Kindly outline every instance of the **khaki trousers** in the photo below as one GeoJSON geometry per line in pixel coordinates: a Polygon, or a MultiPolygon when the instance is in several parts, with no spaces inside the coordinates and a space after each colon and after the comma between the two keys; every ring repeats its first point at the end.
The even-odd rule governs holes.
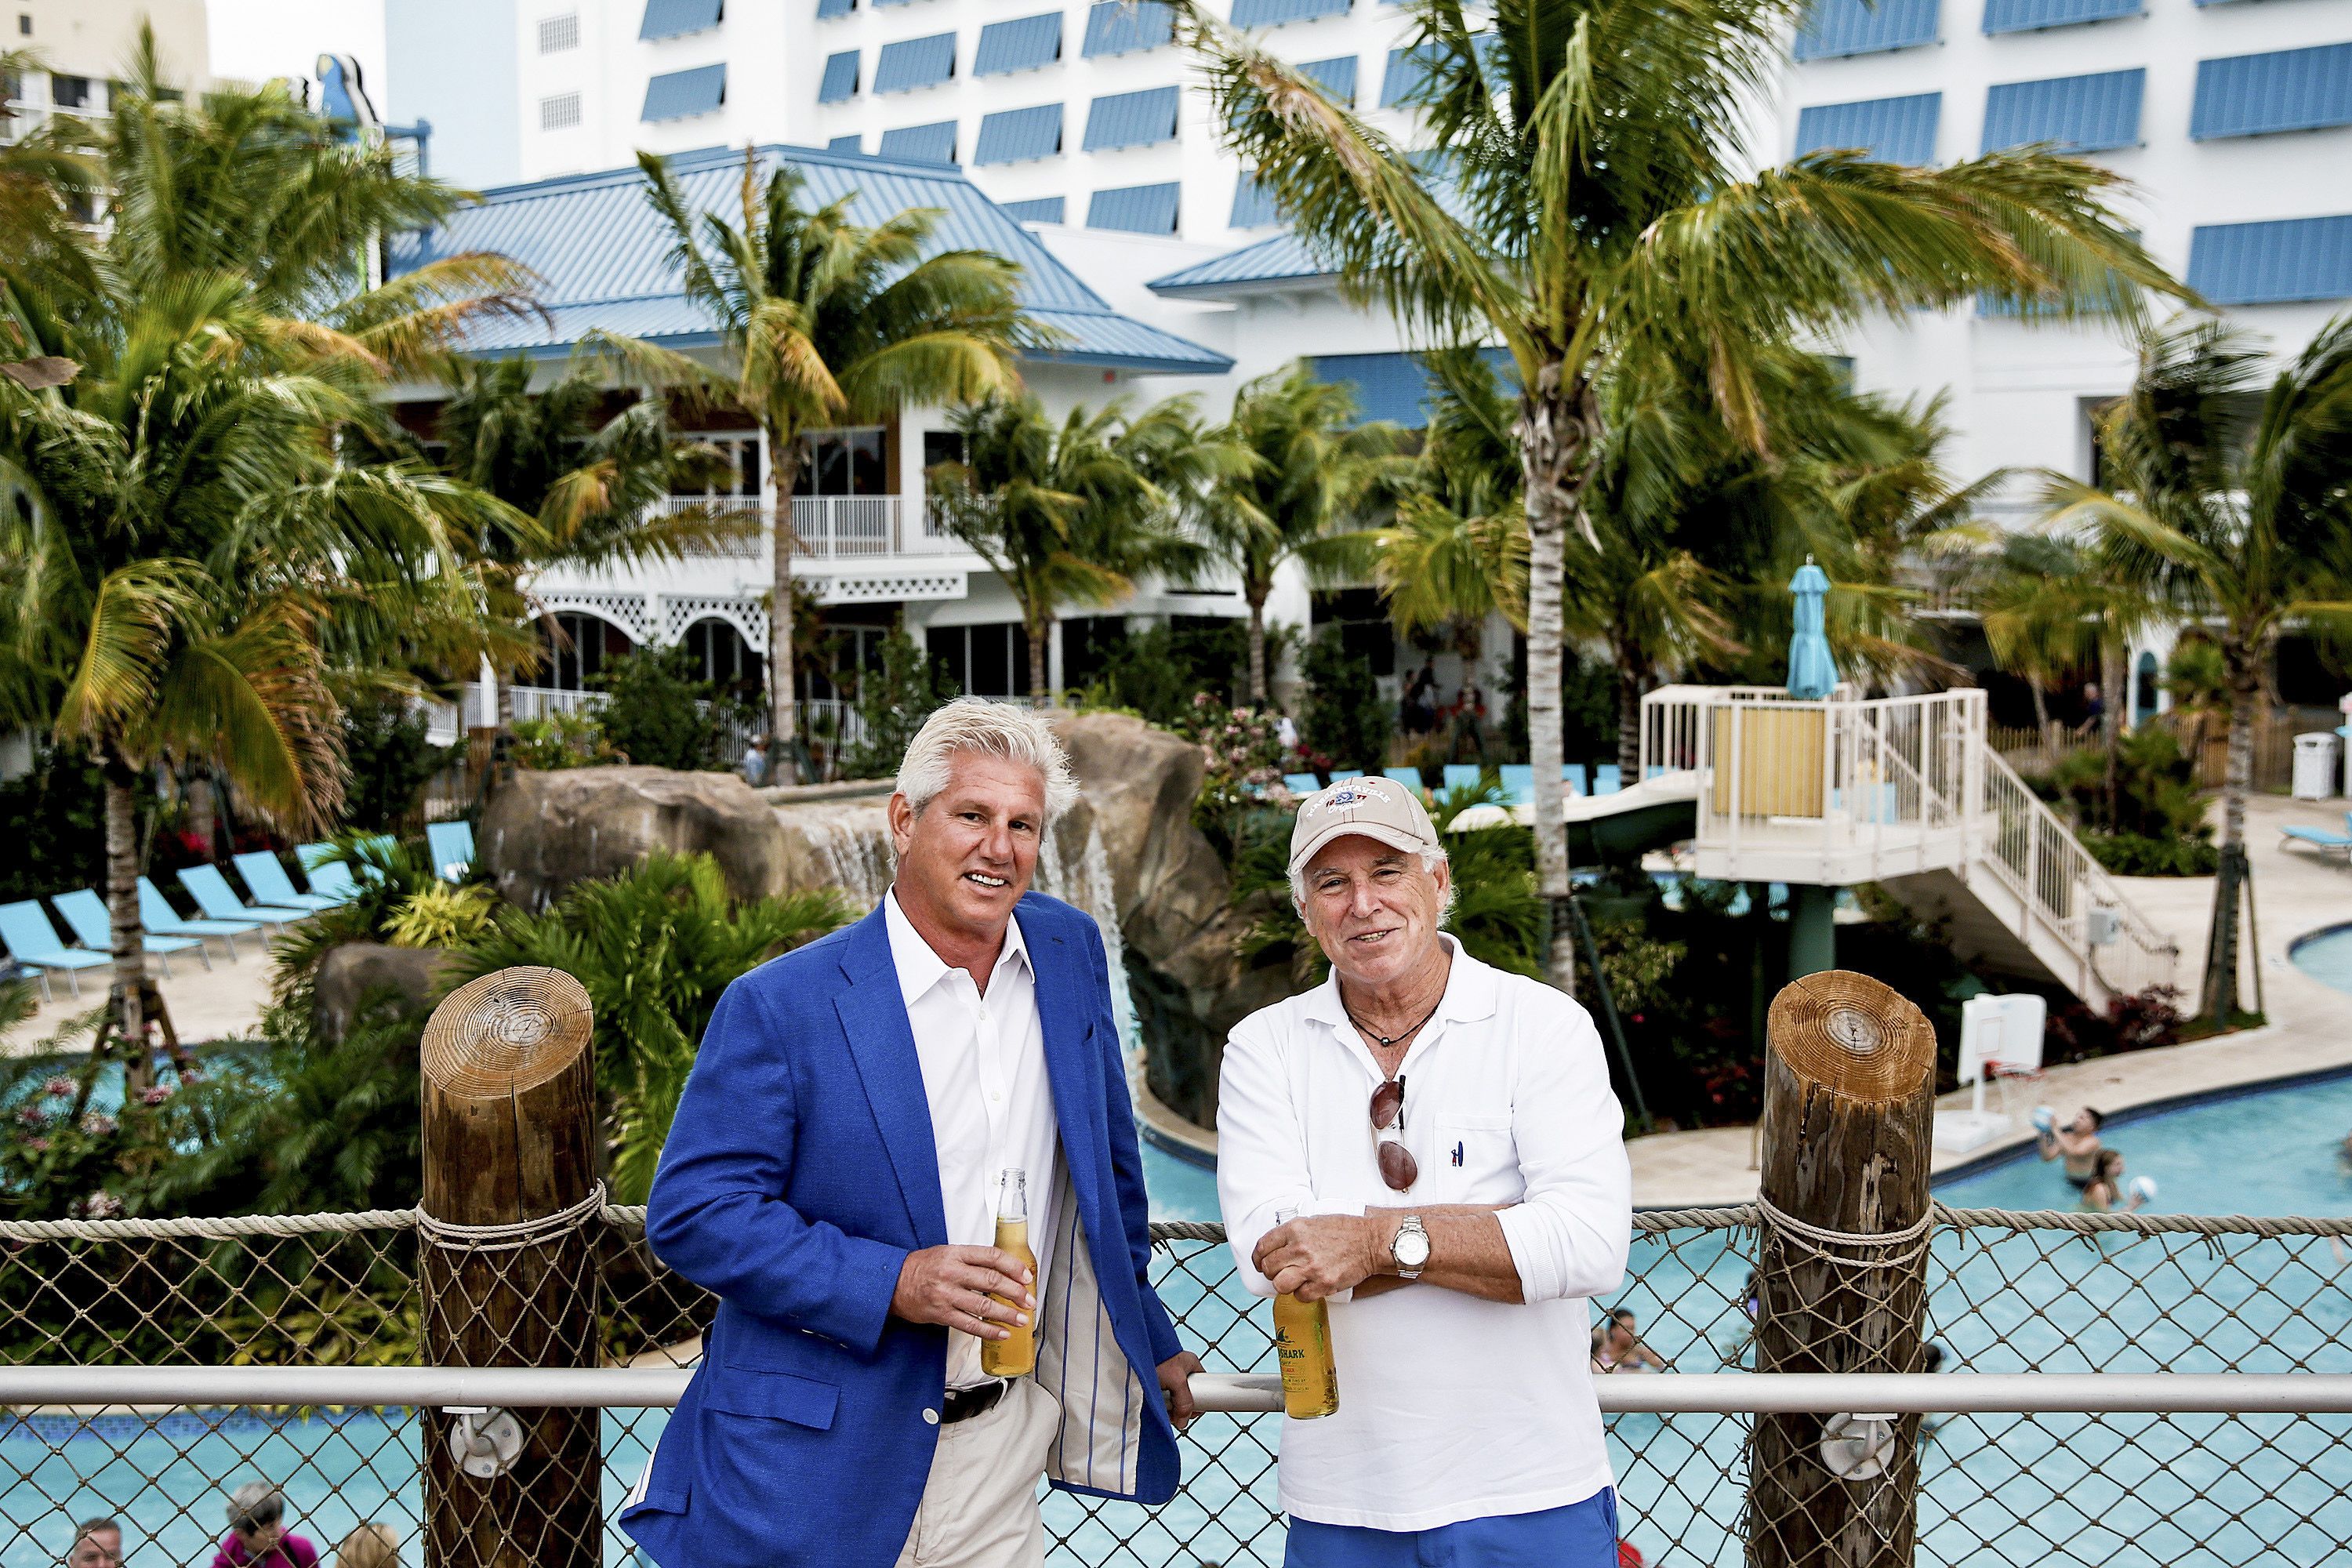
{"type": "Polygon", "coordinates": [[[1048,1449],[1062,1415],[1057,1403],[1030,1377],[1016,1378],[995,1406],[976,1417],[942,1426],[923,1495],[908,1539],[898,1560],[898,1568],[1043,1568],[1045,1542],[1036,1497],[1048,1449]]]}

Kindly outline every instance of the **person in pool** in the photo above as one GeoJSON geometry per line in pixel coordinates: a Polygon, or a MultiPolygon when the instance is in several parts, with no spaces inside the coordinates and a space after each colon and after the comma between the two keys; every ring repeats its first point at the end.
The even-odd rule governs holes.
{"type": "Polygon", "coordinates": [[[2120,1150],[2104,1149],[2097,1154],[2092,1175],[2082,1186],[2081,1207],[2086,1211],[2105,1213],[2113,1212],[2122,1199],[2122,1213],[2137,1212],[2147,1200],[2145,1192],[2134,1191],[2126,1199],[2123,1185],[2125,1161],[2120,1150]]]}
{"type": "Polygon", "coordinates": [[[2063,1157],[2065,1178],[2078,1189],[2084,1189],[2093,1180],[2102,1151],[2101,1131],[2105,1118],[2095,1109],[2085,1106],[2066,1125],[2041,1130],[2039,1141],[2040,1158],[2045,1162],[2063,1157]]]}

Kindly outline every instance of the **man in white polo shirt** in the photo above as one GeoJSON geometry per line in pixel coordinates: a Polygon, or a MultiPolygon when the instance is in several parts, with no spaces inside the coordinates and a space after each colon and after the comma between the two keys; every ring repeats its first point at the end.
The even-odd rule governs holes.
{"type": "Polygon", "coordinates": [[[1293,899],[1332,967],[1324,985],[1251,1016],[1225,1045],[1218,1122],[1220,1202],[1241,1275],[1255,1293],[1328,1300],[1339,1394],[1337,1415],[1283,1423],[1279,1493],[1290,1523],[1286,1568],[1616,1568],[1616,1500],[1589,1366],[1590,1300],[1619,1287],[1629,1250],[1631,1180],[1619,1108],[1591,1020],[1571,997],[1473,959],[1439,929],[1451,892],[1445,853],[1418,798],[1391,780],[1357,778],[1320,790],[1299,806],[1289,865],[1293,899]]]}

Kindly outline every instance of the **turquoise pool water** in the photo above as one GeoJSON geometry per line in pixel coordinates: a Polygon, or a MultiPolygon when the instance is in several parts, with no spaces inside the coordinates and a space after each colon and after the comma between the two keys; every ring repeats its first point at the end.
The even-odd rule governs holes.
{"type": "Polygon", "coordinates": [[[2341,925],[2307,935],[2290,944],[2289,960],[2313,977],[2338,990],[2352,992],[2352,925],[2341,925]]]}
{"type": "MultiPolygon", "coordinates": [[[[1952,1423],[1925,1450],[1922,1562],[1989,1568],[2079,1563],[2102,1568],[2308,1568],[2352,1535],[2352,1420],[2045,1418],[2027,1424],[1990,1417],[1952,1423]]],[[[2325,1242],[2259,1243],[2217,1254],[2179,1244],[2144,1255],[2030,1236],[1986,1243],[1939,1239],[1938,1290],[1930,1303],[1930,1334],[1972,1370],[2352,1370],[2352,1268],[2339,1279],[2325,1242]]],[[[134,1568],[206,1562],[224,1490],[265,1474],[287,1489],[298,1528],[324,1549],[362,1520],[385,1518],[407,1533],[419,1508],[417,1420],[366,1415],[295,1422],[180,1415],[79,1422],[45,1418],[0,1426],[0,1515],[18,1532],[0,1552],[0,1568],[46,1568],[60,1560],[73,1518],[110,1511],[129,1523],[134,1568]]],[[[2162,1210],[2269,1214],[2352,1213],[2352,1177],[2335,1152],[2352,1119],[2352,1079],[2274,1090],[2111,1124],[2108,1141],[2160,1184],[2162,1210]]],[[[1071,1542],[1056,1562],[1139,1563],[1150,1568],[1280,1563],[1281,1531],[1272,1514],[1278,1419],[1208,1416],[1187,1449],[1188,1494],[1153,1515],[1112,1504],[1093,1517],[1073,1498],[1050,1496],[1047,1518],[1071,1542]]],[[[1715,1417],[1616,1416],[1611,1424],[1628,1536],[1655,1563],[1738,1564],[1739,1426],[1715,1417]]],[[[1720,1238],[1637,1244],[1622,1301],[1642,1313],[1646,1338],[1687,1371],[1717,1371],[1745,1359],[1747,1254],[1720,1238]]],[[[1265,1308],[1226,1279],[1221,1249],[1190,1248],[1160,1268],[1161,1293],[1220,1369],[1272,1371],[1265,1308]]],[[[1938,1187],[1957,1205],[2063,1208],[2073,1197],[2056,1170],[2028,1156],[1938,1187]]],[[[1213,1174],[1147,1146],[1144,1161],[1156,1218],[1214,1218],[1213,1174]]],[[[607,1515],[635,1479],[664,1416],[646,1411],[606,1419],[607,1515]]],[[[641,1561],[613,1533],[608,1563],[641,1561]]]]}

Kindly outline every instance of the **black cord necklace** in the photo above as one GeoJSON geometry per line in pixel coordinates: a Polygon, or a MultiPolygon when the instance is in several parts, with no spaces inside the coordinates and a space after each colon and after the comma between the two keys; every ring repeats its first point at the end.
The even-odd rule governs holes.
{"type": "Polygon", "coordinates": [[[1409,1027],[1393,1036],[1383,1037],[1366,1024],[1343,1002],[1343,1009],[1354,1026],[1363,1034],[1378,1043],[1381,1048],[1390,1047],[1415,1034],[1430,1021],[1443,1003],[1443,994],[1439,1000],[1423,1017],[1409,1027]]]}

